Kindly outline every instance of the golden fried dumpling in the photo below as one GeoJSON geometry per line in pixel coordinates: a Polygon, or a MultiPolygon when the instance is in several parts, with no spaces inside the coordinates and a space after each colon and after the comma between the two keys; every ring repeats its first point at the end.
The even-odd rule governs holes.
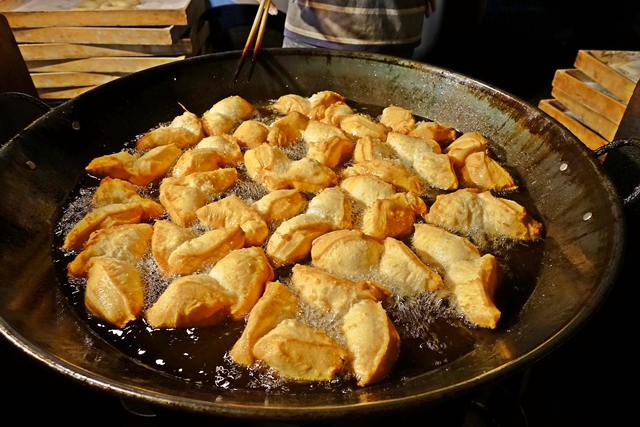
{"type": "Polygon", "coordinates": [[[255,209],[259,212],[262,217],[268,222],[276,220],[284,220],[289,219],[300,213],[306,203],[306,201],[300,192],[294,189],[284,189],[270,192],[251,205],[255,209]]]}
{"type": "Polygon", "coordinates": [[[264,292],[265,284],[274,279],[274,273],[262,248],[256,246],[234,250],[217,262],[209,273],[234,299],[230,314],[236,319],[239,320],[249,313],[264,292]]]}
{"type": "Polygon", "coordinates": [[[384,109],[380,118],[380,123],[390,128],[393,132],[397,132],[406,135],[415,128],[415,120],[411,111],[395,105],[391,105],[384,109]]]}
{"type": "Polygon", "coordinates": [[[182,277],[174,280],[147,311],[145,317],[149,324],[155,328],[200,327],[213,326],[225,318],[230,313],[231,300],[224,290],[213,277],[202,274],[182,277]]]}
{"type": "Polygon", "coordinates": [[[398,193],[388,198],[375,200],[364,212],[362,220],[362,231],[366,234],[381,241],[387,237],[403,236],[411,233],[417,216],[423,214],[427,209],[423,200],[412,192],[406,193],[398,193]]]}
{"type": "Polygon", "coordinates": [[[479,249],[467,239],[452,233],[440,227],[430,224],[415,224],[415,230],[412,241],[413,247],[421,260],[441,271],[448,269],[452,264],[458,261],[472,261],[478,259],[480,255],[479,249]]]}
{"type": "Polygon", "coordinates": [[[279,282],[267,282],[264,293],[252,309],[248,317],[246,326],[241,336],[230,351],[229,354],[232,360],[237,363],[243,365],[248,366],[254,363],[255,359],[252,352],[255,343],[284,320],[295,318],[299,308],[297,299],[289,290],[286,286],[279,282]]]}
{"type": "Polygon", "coordinates": [[[190,174],[190,173],[199,172],[211,171],[219,169],[220,159],[217,150],[213,149],[201,148],[203,149],[194,149],[184,152],[177,161],[172,171],[172,177],[179,177],[190,174]]]}
{"type": "Polygon", "coordinates": [[[321,217],[328,221],[331,225],[333,229],[344,229],[352,227],[352,207],[347,195],[338,187],[330,187],[319,192],[309,203],[306,214],[316,215],[321,217]]]}
{"type": "Polygon", "coordinates": [[[172,273],[171,269],[168,262],[170,255],[179,247],[186,242],[196,237],[192,229],[179,226],[167,220],[157,220],[153,226],[153,233],[151,241],[151,250],[159,270],[164,275],[168,275],[172,273]]]}
{"type": "Polygon", "coordinates": [[[209,136],[202,139],[196,146],[197,149],[215,149],[220,159],[220,164],[223,166],[234,166],[243,161],[243,155],[238,140],[230,135],[222,135],[220,136],[217,135],[213,136],[209,136]]]}
{"type": "Polygon", "coordinates": [[[97,177],[107,177],[107,176],[128,181],[131,176],[134,162],[140,157],[140,153],[130,153],[124,150],[117,153],[98,157],[93,159],[85,169],[90,174],[97,177]]]}
{"type": "Polygon", "coordinates": [[[422,121],[417,123],[414,129],[409,132],[409,135],[418,138],[436,140],[440,145],[445,145],[456,139],[457,133],[455,129],[450,126],[434,121],[428,122],[422,121]]]}
{"type": "Polygon", "coordinates": [[[219,101],[203,114],[202,119],[202,123],[205,133],[210,136],[221,135],[228,133],[240,121],[245,120],[254,115],[257,111],[251,104],[239,96],[230,96],[219,101]]]}
{"type": "Polygon", "coordinates": [[[299,140],[302,136],[309,123],[309,118],[305,115],[295,111],[287,114],[287,115],[276,120],[272,123],[270,131],[267,137],[267,142],[272,145],[279,146],[283,146],[299,140]]]}
{"type": "Polygon", "coordinates": [[[135,265],[139,262],[143,255],[147,253],[149,249],[149,244],[153,231],[153,227],[149,224],[126,224],[99,230],[93,232],[85,244],[84,249],[67,267],[69,275],[76,278],[84,277],[88,269],[88,262],[95,257],[107,257],[126,262],[135,265]]]}
{"type": "Polygon", "coordinates": [[[229,228],[222,228],[209,231],[178,246],[168,257],[167,262],[170,274],[191,274],[207,266],[217,262],[235,249],[241,249],[244,245],[244,233],[240,227],[237,226],[229,228]]]}
{"type": "Polygon", "coordinates": [[[346,168],[343,172],[343,176],[348,177],[362,175],[372,175],[377,177],[386,182],[390,183],[399,188],[406,191],[411,191],[420,195],[422,188],[419,179],[414,175],[402,164],[395,161],[383,159],[375,159],[357,163],[350,167],[346,168]]]}
{"type": "Polygon", "coordinates": [[[280,113],[285,115],[291,112],[297,112],[306,115],[310,112],[311,104],[308,99],[296,94],[288,94],[280,97],[275,103],[271,104],[271,108],[280,113]]]}
{"type": "Polygon", "coordinates": [[[499,237],[522,240],[535,240],[541,236],[542,225],[529,216],[525,208],[514,201],[493,196],[489,191],[480,192],[474,189],[463,189],[453,193],[437,196],[436,201],[431,207],[430,212],[424,215],[425,221],[465,235],[483,235],[493,238],[499,237]]]}
{"type": "Polygon", "coordinates": [[[400,347],[400,338],[397,331],[380,303],[370,299],[365,299],[354,304],[345,315],[341,328],[344,335],[347,349],[351,356],[353,368],[359,386],[364,386],[383,380],[389,373],[398,356],[400,347]]]}
{"type": "Polygon", "coordinates": [[[315,239],[312,243],[311,254],[312,264],[316,267],[334,274],[356,280],[368,277],[375,271],[383,251],[383,245],[376,240],[364,234],[358,230],[338,230],[327,233],[315,239]]]}
{"type": "Polygon", "coordinates": [[[426,152],[416,158],[413,163],[413,170],[420,179],[431,187],[442,190],[458,190],[459,182],[450,157],[445,154],[441,154],[426,152]]]}
{"type": "Polygon", "coordinates": [[[125,204],[112,204],[92,209],[89,213],[82,218],[69,232],[65,237],[63,245],[63,249],[68,250],[79,250],[94,231],[118,225],[139,223],[144,213],[144,209],[140,203],[127,203],[125,204]]]}
{"type": "Polygon", "coordinates": [[[392,149],[386,142],[366,136],[358,139],[354,148],[353,159],[355,163],[363,162],[376,159],[392,159],[396,156],[392,149]]]}
{"type": "Polygon", "coordinates": [[[100,207],[113,204],[139,203],[143,209],[143,214],[140,221],[146,221],[159,216],[164,212],[164,208],[158,203],[150,199],[141,197],[130,182],[118,179],[113,179],[109,177],[105,177],[101,181],[99,186],[93,196],[93,201],[96,207],[100,207]]]}
{"type": "Polygon", "coordinates": [[[496,258],[489,253],[473,261],[458,261],[451,265],[446,274],[447,283],[451,288],[456,298],[457,305],[461,310],[468,321],[480,327],[495,329],[501,314],[493,302],[494,293],[498,279],[498,267],[496,258]]]}
{"type": "Polygon", "coordinates": [[[381,286],[373,282],[365,280],[355,282],[343,277],[301,264],[296,264],[292,269],[292,274],[291,278],[294,289],[298,292],[299,297],[312,307],[323,314],[329,315],[336,319],[341,319],[355,303],[365,299],[376,301],[382,301],[389,297],[390,292],[381,286]]]}
{"type": "Polygon", "coordinates": [[[270,132],[270,127],[261,122],[254,120],[247,120],[242,122],[234,132],[233,137],[237,139],[238,143],[241,147],[255,148],[267,141],[267,138],[270,132]]]}
{"type": "Polygon", "coordinates": [[[235,168],[226,168],[213,171],[201,172],[197,172],[179,177],[172,177],[163,179],[160,186],[160,193],[159,197],[160,201],[170,215],[172,221],[181,226],[186,226],[196,219],[196,211],[207,203],[208,199],[228,189],[237,180],[237,172],[235,168]]]}
{"type": "Polygon", "coordinates": [[[278,174],[270,174],[264,178],[264,185],[271,191],[282,189],[296,189],[303,192],[316,192],[336,184],[337,182],[337,177],[334,171],[316,160],[306,157],[299,160],[290,162],[287,169],[284,173],[278,174]]]}
{"type": "Polygon", "coordinates": [[[482,190],[514,190],[518,188],[510,174],[496,161],[488,156],[485,152],[477,152],[469,155],[465,158],[464,166],[460,167],[460,186],[464,188],[478,188],[482,190]]]}
{"type": "Polygon", "coordinates": [[[359,114],[354,114],[343,118],[340,122],[340,128],[348,135],[350,135],[355,138],[360,138],[368,136],[374,139],[385,140],[388,132],[388,128],[382,124],[378,123],[363,115],[359,114]]]}
{"type": "Polygon", "coordinates": [[[441,149],[436,141],[417,138],[395,132],[390,132],[387,136],[386,142],[394,151],[398,157],[406,164],[410,165],[422,154],[427,152],[440,153],[441,149]]]}
{"type": "Polygon", "coordinates": [[[266,252],[275,265],[283,265],[295,262],[305,257],[310,252],[312,241],[316,238],[332,230],[332,224],[325,218],[317,215],[305,214],[301,214],[283,222],[274,232],[267,243],[266,252]]]}
{"type": "Polygon", "coordinates": [[[325,90],[316,93],[309,97],[310,105],[310,109],[308,113],[309,118],[315,120],[320,120],[324,118],[326,109],[338,102],[342,102],[346,100],[344,96],[332,91],[325,90]]]}
{"type": "Polygon", "coordinates": [[[253,348],[253,355],[258,359],[263,361],[281,375],[295,380],[314,381],[328,381],[334,378],[342,368],[347,357],[346,352],[320,328],[313,328],[295,319],[286,319],[258,340],[253,348]]]}
{"type": "Polygon", "coordinates": [[[285,173],[292,161],[288,157],[285,152],[278,148],[267,144],[263,144],[255,148],[247,150],[244,155],[244,161],[249,177],[253,180],[264,184],[266,177],[273,175],[279,175],[285,173]]]}
{"type": "Polygon", "coordinates": [[[145,150],[160,146],[173,144],[179,148],[183,148],[197,144],[202,139],[204,135],[201,121],[196,115],[186,110],[182,115],[175,117],[169,126],[162,126],[149,132],[144,135],[137,141],[136,146],[137,150],[145,150]]]}
{"type": "Polygon", "coordinates": [[[236,195],[231,195],[222,199],[204,206],[196,211],[196,215],[202,224],[211,229],[222,228],[227,228],[235,226],[240,226],[244,232],[246,246],[252,246],[261,245],[270,233],[267,224],[258,211],[246,203],[236,195]]]}
{"type": "Polygon", "coordinates": [[[118,327],[123,327],[131,321],[136,319],[144,307],[144,297],[142,283],[138,272],[134,266],[128,262],[106,257],[95,257],[88,261],[88,277],[85,292],[85,305],[92,314],[118,327]]]}
{"type": "Polygon", "coordinates": [[[427,291],[433,291],[441,287],[443,284],[442,278],[433,270],[420,261],[417,255],[401,241],[388,237],[383,242],[384,250],[382,253],[378,267],[380,276],[385,284],[391,285],[401,296],[412,295],[427,291]]]}
{"type": "Polygon", "coordinates": [[[485,151],[487,147],[487,142],[483,135],[480,132],[474,131],[465,133],[450,144],[445,151],[447,155],[451,157],[455,168],[461,168],[464,164],[465,159],[471,154],[476,152],[485,151]]]}
{"type": "Polygon", "coordinates": [[[375,200],[387,198],[391,197],[396,194],[395,187],[391,184],[371,175],[359,175],[346,178],[340,182],[340,188],[347,193],[350,198],[356,202],[366,207],[371,205],[375,200]]]}
{"type": "Polygon", "coordinates": [[[316,160],[326,166],[332,168],[349,159],[354,149],[354,145],[338,127],[315,120],[311,120],[303,133],[303,141],[307,144],[308,148],[307,156],[316,160]]]}
{"type": "Polygon", "coordinates": [[[343,118],[350,115],[355,114],[354,110],[348,105],[344,101],[339,101],[334,103],[327,107],[324,113],[324,116],[321,120],[322,122],[330,124],[334,126],[339,126],[343,118]]]}

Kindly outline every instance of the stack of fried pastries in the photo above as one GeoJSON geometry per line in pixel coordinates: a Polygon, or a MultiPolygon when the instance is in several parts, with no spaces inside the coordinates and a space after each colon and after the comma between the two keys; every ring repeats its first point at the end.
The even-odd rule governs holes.
{"type": "Polygon", "coordinates": [[[486,139],[478,132],[459,133],[443,123],[416,120],[412,111],[390,104],[377,119],[354,111],[340,94],[324,90],[309,97],[289,94],[260,109],[237,95],[221,100],[200,116],[187,111],[139,138],[135,149],[95,158],[86,168],[89,174],[102,179],[94,194],[90,211],[66,234],[63,249],[78,253],[67,269],[70,277],[86,281],[85,304],[90,313],[120,328],[141,317],[153,328],[208,327],[228,318],[247,323],[242,334],[229,353],[235,364],[268,367],[282,377],[303,381],[328,381],[339,375],[352,375],[361,387],[385,379],[392,369],[400,350],[401,335],[386,311],[391,295],[406,298],[443,291],[463,320],[473,327],[496,328],[501,315],[493,300],[500,274],[497,259],[471,243],[478,233],[490,239],[538,240],[543,227],[514,201],[494,196],[491,191],[517,191],[516,181],[490,153],[486,139]],[[165,283],[160,295],[150,295],[146,275],[151,272],[165,283]],[[427,190],[442,193],[430,201],[427,190]]]}

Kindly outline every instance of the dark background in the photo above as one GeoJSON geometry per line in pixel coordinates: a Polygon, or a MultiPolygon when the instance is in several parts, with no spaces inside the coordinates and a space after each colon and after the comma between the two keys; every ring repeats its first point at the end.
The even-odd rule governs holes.
{"type": "MultiPolygon", "coordinates": [[[[630,213],[630,242],[621,276],[612,293],[591,321],[570,340],[523,372],[467,397],[463,412],[447,407],[433,415],[425,413],[416,418],[401,414],[375,424],[399,422],[409,425],[444,425],[443,413],[463,426],[580,426],[634,424],[638,374],[634,343],[636,336],[638,283],[634,258],[640,249],[636,236],[640,215],[630,213]]],[[[640,50],[640,10],[638,1],[548,0],[498,0],[476,1],[448,0],[445,5],[442,29],[435,46],[421,61],[458,72],[488,83],[535,105],[542,99],[550,97],[552,79],[556,69],[571,67],[579,49],[618,50],[640,50]]],[[[203,422],[214,425],[255,425],[251,423],[199,417],[160,408],[151,408],[157,415],[148,419],[126,411],[118,398],[76,383],[33,361],[3,339],[0,343],[0,382],[5,390],[0,404],[6,424],[44,420],[50,422],[61,421],[71,425],[157,426],[188,422],[203,422]]],[[[255,13],[255,7],[226,6],[210,10],[206,17],[212,25],[211,51],[238,50],[242,48],[255,13]]],[[[283,16],[271,17],[264,46],[281,46],[283,16]]]]}

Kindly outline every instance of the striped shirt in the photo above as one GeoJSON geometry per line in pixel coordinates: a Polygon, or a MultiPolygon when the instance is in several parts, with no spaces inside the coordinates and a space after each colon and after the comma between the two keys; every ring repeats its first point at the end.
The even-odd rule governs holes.
{"type": "Polygon", "coordinates": [[[383,51],[398,48],[416,47],[420,42],[426,4],[426,0],[295,0],[288,6],[284,34],[289,39],[318,47],[366,51],[383,51]]]}

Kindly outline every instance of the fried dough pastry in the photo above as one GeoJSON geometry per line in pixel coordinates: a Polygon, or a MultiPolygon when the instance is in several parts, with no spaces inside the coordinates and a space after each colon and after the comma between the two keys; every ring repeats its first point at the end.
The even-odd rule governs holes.
{"type": "Polygon", "coordinates": [[[332,91],[325,90],[316,93],[309,98],[310,104],[310,110],[308,114],[309,118],[315,120],[320,120],[325,117],[326,109],[338,102],[342,102],[346,100],[344,96],[332,91]]]}
{"type": "Polygon", "coordinates": [[[338,127],[315,120],[310,120],[302,135],[304,141],[308,146],[307,156],[316,160],[326,166],[332,168],[349,159],[354,149],[354,145],[338,127]]]}
{"type": "Polygon", "coordinates": [[[166,126],[162,126],[145,134],[137,142],[135,147],[139,150],[147,150],[155,147],[173,144],[179,148],[183,148],[197,144],[204,136],[202,124],[199,118],[194,114],[186,110],[183,114],[174,118],[170,125],[166,126]]]}
{"type": "Polygon", "coordinates": [[[343,118],[350,115],[355,114],[354,110],[348,105],[345,102],[339,101],[334,103],[327,107],[324,113],[324,116],[321,120],[322,122],[330,124],[334,126],[339,126],[343,118]]]}
{"type": "Polygon", "coordinates": [[[269,233],[267,224],[258,211],[246,203],[236,195],[231,195],[222,199],[204,206],[196,211],[197,217],[203,225],[210,229],[227,228],[237,226],[241,227],[244,232],[246,246],[252,246],[261,245],[266,239],[269,233]]]}
{"type": "Polygon", "coordinates": [[[244,161],[249,177],[253,180],[264,184],[267,176],[284,174],[292,162],[283,150],[268,144],[263,144],[255,148],[247,150],[244,155],[244,161]]]}
{"type": "Polygon", "coordinates": [[[223,135],[219,136],[209,136],[202,139],[196,146],[197,149],[215,149],[217,152],[220,159],[220,164],[223,166],[234,166],[243,161],[243,155],[237,139],[229,135],[223,135]]]}
{"type": "Polygon", "coordinates": [[[67,265],[68,274],[73,277],[80,278],[85,277],[88,270],[88,264],[90,260],[96,257],[107,257],[135,265],[139,262],[143,255],[149,251],[149,244],[153,231],[153,227],[149,224],[127,224],[94,231],[84,246],[84,250],[78,254],[74,260],[67,265]]]}
{"type": "Polygon", "coordinates": [[[233,303],[229,314],[236,320],[240,320],[251,311],[263,293],[267,282],[274,279],[274,273],[262,248],[256,246],[234,250],[217,262],[209,273],[233,298],[233,303]]]}
{"type": "Polygon", "coordinates": [[[467,239],[452,233],[440,227],[430,224],[415,224],[415,231],[413,236],[412,245],[420,259],[425,263],[430,265],[441,271],[448,269],[454,262],[461,261],[472,261],[480,257],[480,253],[477,247],[467,239]]]}
{"type": "Polygon", "coordinates": [[[383,287],[373,282],[366,280],[355,282],[343,277],[301,264],[296,264],[292,269],[291,281],[300,298],[313,308],[319,312],[337,319],[342,319],[354,304],[362,300],[383,301],[390,296],[390,292],[383,287]]]}
{"type": "Polygon", "coordinates": [[[464,164],[465,159],[471,154],[476,152],[485,151],[487,147],[487,142],[483,135],[480,132],[474,131],[465,133],[450,144],[445,151],[448,156],[450,156],[456,169],[461,168],[464,164]]]}
{"type": "Polygon", "coordinates": [[[212,326],[223,320],[229,313],[232,301],[215,279],[207,275],[199,274],[182,277],[174,280],[147,311],[145,315],[147,321],[153,328],[203,327],[212,326]]]}
{"type": "Polygon", "coordinates": [[[330,187],[319,192],[309,203],[306,214],[316,215],[322,217],[331,225],[333,229],[344,229],[352,227],[352,207],[347,195],[338,187],[330,187]]]}
{"type": "Polygon", "coordinates": [[[289,290],[286,286],[279,282],[267,282],[264,293],[252,309],[248,317],[246,326],[241,336],[230,351],[229,355],[234,362],[246,366],[253,364],[255,360],[252,350],[256,342],[284,320],[295,318],[299,308],[297,299],[289,290]]]}
{"type": "Polygon", "coordinates": [[[379,381],[385,378],[390,371],[398,356],[400,347],[400,338],[397,331],[380,303],[370,299],[364,299],[354,304],[345,315],[341,328],[344,335],[347,349],[351,356],[353,368],[359,386],[365,386],[379,381]]]}
{"type": "Polygon", "coordinates": [[[267,242],[266,253],[275,265],[279,266],[293,263],[305,257],[310,252],[312,241],[316,238],[332,230],[332,224],[328,222],[325,218],[317,215],[305,214],[301,214],[283,222],[275,231],[267,242]]]}
{"type": "Polygon", "coordinates": [[[168,261],[171,254],[180,246],[190,240],[196,237],[192,229],[179,226],[167,220],[157,220],[153,226],[153,232],[151,240],[151,250],[159,270],[164,275],[170,275],[172,272],[168,261]]]}
{"type": "Polygon", "coordinates": [[[144,213],[144,207],[139,203],[127,203],[125,204],[111,204],[93,209],[78,222],[69,232],[66,236],[62,248],[65,250],[79,250],[94,231],[119,225],[139,223],[144,213]]]}
{"type": "Polygon", "coordinates": [[[221,160],[217,150],[208,148],[202,148],[189,150],[183,153],[176,163],[172,171],[172,177],[180,177],[191,173],[217,170],[220,166],[221,160]]]}
{"type": "Polygon", "coordinates": [[[457,133],[455,129],[450,126],[433,121],[431,122],[422,121],[417,123],[414,129],[409,132],[410,136],[418,138],[435,140],[442,145],[446,145],[457,138],[457,133]]]}
{"type": "Polygon", "coordinates": [[[417,138],[395,132],[390,132],[387,136],[386,143],[393,149],[395,153],[405,164],[412,165],[415,160],[424,153],[441,153],[441,148],[435,140],[429,140],[417,138]]]}
{"type": "Polygon", "coordinates": [[[514,190],[518,188],[510,174],[497,162],[491,158],[484,152],[477,152],[469,155],[465,158],[464,166],[460,170],[460,186],[464,188],[478,188],[482,190],[514,190]]]}
{"type": "Polygon", "coordinates": [[[312,263],[315,267],[340,276],[355,280],[370,276],[376,269],[383,251],[383,245],[379,242],[358,230],[338,230],[327,233],[315,239],[312,243],[311,254],[312,263]]]}
{"type": "Polygon", "coordinates": [[[278,220],[286,220],[291,218],[300,213],[306,203],[306,201],[300,192],[294,189],[285,189],[281,190],[272,191],[251,205],[255,209],[259,212],[266,222],[278,220]]]}
{"type": "Polygon", "coordinates": [[[95,257],[88,261],[88,278],[85,293],[85,305],[90,313],[118,327],[123,327],[131,321],[136,319],[144,307],[144,295],[141,280],[138,272],[134,266],[128,262],[106,257],[95,257]]]}
{"type": "Polygon", "coordinates": [[[426,152],[415,159],[413,163],[413,169],[418,177],[424,182],[430,186],[437,189],[450,191],[458,189],[459,182],[450,157],[445,154],[430,153],[426,152]]]}
{"type": "Polygon", "coordinates": [[[423,200],[412,192],[406,193],[398,193],[388,198],[375,200],[364,212],[362,220],[362,231],[366,234],[381,241],[388,237],[404,236],[411,233],[417,216],[425,213],[427,209],[423,200]]]}
{"type": "Polygon", "coordinates": [[[414,175],[402,164],[395,161],[383,159],[375,159],[367,161],[360,162],[343,170],[343,176],[346,177],[362,175],[372,175],[377,177],[386,182],[390,183],[399,188],[405,191],[410,191],[419,194],[423,191],[419,179],[414,175]]]}
{"type": "Polygon", "coordinates": [[[205,205],[208,199],[226,190],[234,184],[237,178],[237,172],[235,168],[226,168],[213,171],[191,173],[186,176],[165,178],[161,183],[159,199],[162,204],[170,215],[172,221],[181,226],[186,226],[196,219],[196,211],[205,205]]]}
{"type": "Polygon", "coordinates": [[[98,177],[108,177],[120,179],[128,181],[136,185],[145,186],[149,184],[159,177],[164,175],[182,154],[182,150],[173,144],[154,147],[142,156],[139,153],[131,154],[125,151],[110,155],[103,156],[93,159],[85,169],[89,173],[98,177]]]}
{"type": "Polygon", "coordinates": [[[378,270],[384,284],[390,284],[395,291],[401,296],[409,296],[418,294],[427,291],[433,291],[441,287],[443,284],[442,278],[432,269],[425,265],[413,251],[401,241],[389,237],[384,240],[383,244],[384,250],[381,255],[378,270]]]}
{"type": "Polygon", "coordinates": [[[247,120],[242,122],[234,132],[233,137],[237,139],[239,147],[255,148],[266,142],[271,129],[264,123],[254,120],[247,120]]]}
{"type": "Polygon", "coordinates": [[[337,184],[337,177],[334,171],[314,159],[306,157],[299,160],[290,162],[288,169],[284,173],[277,175],[273,174],[265,177],[264,182],[265,186],[271,191],[282,189],[296,189],[303,192],[316,192],[331,186],[337,184]]]}
{"type": "Polygon", "coordinates": [[[203,114],[202,119],[202,123],[205,133],[210,136],[227,134],[238,123],[256,114],[257,110],[248,102],[239,96],[230,96],[219,101],[203,114]]]}
{"type": "Polygon", "coordinates": [[[380,118],[380,123],[390,128],[393,132],[397,132],[406,135],[415,128],[415,120],[411,111],[395,105],[390,105],[384,109],[380,118]]]}
{"type": "Polygon", "coordinates": [[[314,381],[330,381],[342,368],[347,355],[343,349],[321,329],[311,327],[295,319],[286,319],[257,341],[253,349],[253,353],[256,358],[262,360],[281,375],[295,380],[314,381]]]}
{"type": "Polygon", "coordinates": [[[396,194],[395,189],[393,185],[378,178],[372,175],[359,175],[350,177],[341,180],[340,187],[350,198],[356,202],[366,207],[372,205],[375,200],[389,198],[396,194]]]}
{"type": "Polygon", "coordinates": [[[324,117],[325,110],[333,104],[337,102],[346,100],[343,96],[331,91],[321,91],[307,98],[294,94],[290,94],[281,96],[278,101],[271,105],[271,108],[282,114],[288,114],[292,112],[297,112],[305,115],[312,119],[319,120],[324,117]]]}
{"type": "Polygon", "coordinates": [[[118,179],[113,179],[109,177],[105,177],[101,181],[99,186],[93,196],[93,201],[96,207],[101,207],[112,204],[116,204],[137,203],[141,205],[143,209],[143,214],[140,221],[147,221],[159,216],[164,212],[164,208],[158,203],[150,199],[141,197],[130,182],[118,179]]]}
{"type": "Polygon", "coordinates": [[[376,159],[391,159],[395,158],[392,148],[385,142],[377,139],[373,139],[367,136],[368,137],[359,138],[356,143],[353,155],[353,162],[358,163],[376,159]]]}
{"type": "Polygon", "coordinates": [[[363,115],[359,114],[355,114],[344,117],[340,122],[340,128],[348,135],[350,135],[355,138],[360,138],[368,136],[374,139],[385,140],[388,132],[388,128],[382,124],[378,123],[363,115]]]}
{"type": "Polygon", "coordinates": [[[498,267],[496,258],[489,253],[472,261],[457,261],[447,271],[447,281],[456,297],[458,307],[461,309],[468,321],[480,327],[495,329],[501,314],[494,304],[493,298],[498,279],[498,267]]]}
{"type": "Polygon", "coordinates": [[[296,94],[288,94],[280,97],[278,99],[275,103],[271,104],[270,107],[281,114],[285,115],[291,112],[298,112],[302,114],[307,115],[310,110],[311,103],[308,99],[296,94]]]}
{"type": "Polygon", "coordinates": [[[208,265],[214,264],[231,252],[244,246],[244,233],[240,227],[236,227],[215,229],[207,232],[180,245],[170,254],[167,260],[168,269],[170,274],[191,274],[208,265]]]}
{"type": "Polygon", "coordinates": [[[283,146],[299,140],[302,136],[309,123],[309,118],[305,115],[295,111],[287,114],[287,115],[276,120],[272,123],[271,128],[266,140],[269,144],[277,146],[283,146]]]}
{"type": "Polygon", "coordinates": [[[534,240],[540,238],[542,230],[542,225],[529,216],[525,208],[514,201],[495,197],[488,191],[483,192],[473,189],[463,189],[453,193],[437,196],[436,201],[430,208],[430,212],[424,215],[425,221],[468,236],[478,233],[491,238],[504,238],[522,240],[534,240]]]}

